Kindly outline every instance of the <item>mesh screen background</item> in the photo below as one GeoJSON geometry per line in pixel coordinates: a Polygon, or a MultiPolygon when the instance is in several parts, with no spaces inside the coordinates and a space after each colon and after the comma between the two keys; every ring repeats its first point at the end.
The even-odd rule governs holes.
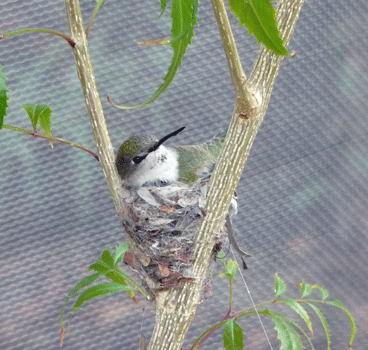
{"type": "MultiPolygon", "coordinates": [[[[256,303],[272,298],[275,271],[287,282],[292,295],[297,296],[295,285],[303,280],[329,289],[330,298],[342,301],[355,317],[358,329],[353,349],[366,349],[368,336],[367,202],[368,188],[368,96],[367,33],[368,3],[364,0],[310,0],[305,3],[288,49],[298,52],[296,59],[284,59],[272,96],[268,111],[254,144],[238,189],[239,213],[235,221],[239,241],[253,256],[244,275],[256,303]]],[[[67,293],[86,273],[85,269],[107,247],[112,247],[125,239],[98,163],[86,153],[58,143],[51,149],[46,141],[3,129],[0,133],[0,263],[0,350],[59,349],[59,313],[67,293]]],[[[107,93],[119,104],[134,105],[147,99],[162,81],[171,59],[171,48],[163,46],[140,47],[136,42],[168,37],[170,33],[170,8],[158,21],[159,4],[148,1],[111,1],[101,8],[89,38],[90,54],[112,141],[116,149],[125,138],[135,132],[150,132],[160,137],[182,126],[187,129],[174,139],[177,144],[199,143],[211,137],[227,125],[231,115],[234,97],[226,62],[210,4],[204,1],[200,5],[195,38],[172,85],[159,100],[143,109],[123,112],[114,108],[105,101],[107,93]]],[[[43,103],[53,106],[53,136],[65,138],[94,149],[94,141],[75,69],[73,54],[63,39],[44,34],[24,34],[0,41],[0,56],[10,92],[9,110],[4,123],[30,129],[29,119],[20,105],[28,103],[43,103]]],[[[115,294],[86,304],[71,318],[71,302],[64,317],[72,322],[63,349],[137,349],[141,325],[148,339],[153,328],[154,312],[143,299],[138,306],[131,303],[125,295],[115,294]]],[[[2,0],[0,8],[0,33],[23,28],[49,28],[68,33],[63,1],[39,1],[2,0]]],[[[213,277],[211,298],[199,307],[184,345],[187,349],[208,326],[221,320],[227,311],[228,289],[218,277],[213,277]]],[[[328,319],[333,339],[331,349],[347,349],[350,324],[343,311],[322,307],[328,319]]],[[[231,21],[246,74],[250,70],[257,51],[254,38],[248,38],[244,28],[240,28],[231,14],[231,21]]],[[[240,321],[246,332],[245,344],[254,349],[270,349],[256,317],[240,321]]],[[[235,281],[235,308],[247,307],[250,302],[240,279],[235,281]]],[[[326,349],[326,341],[318,320],[313,317],[315,324],[315,349],[326,349]]],[[[222,335],[219,331],[200,349],[222,349],[222,335]]],[[[80,1],[85,21],[89,19],[95,5],[95,1],[80,1]]],[[[272,323],[264,321],[274,348],[278,346],[272,323]]]]}

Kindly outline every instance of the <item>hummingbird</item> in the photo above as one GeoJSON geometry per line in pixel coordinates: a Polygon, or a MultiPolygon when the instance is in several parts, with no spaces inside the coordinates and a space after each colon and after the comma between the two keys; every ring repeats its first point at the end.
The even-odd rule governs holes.
{"type": "MultiPolygon", "coordinates": [[[[177,130],[159,139],[149,134],[136,134],[129,137],[120,147],[117,153],[115,164],[119,175],[122,178],[123,184],[127,189],[136,190],[144,186],[168,186],[175,182],[180,182],[188,185],[198,181],[199,175],[204,171],[208,171],[212,172],[220,152],[223,146],[226,134],[226,130],[213,138],[201,144],[193,145],[167,147],[163,145],[168,139],[175,136],[186,128],[182,127],[177,130]]],[[[250,255],[243,251],[239,246],[235,238],[234,231],[232,226],[231,217],[237,213],[237,201],[236,194],[234,194],[225,223],[228,233],[230,243],[236,252],[241,256],[250,257],[250,255]]],[[[243,259],[243,267],[246,267],[243,259]]]]}

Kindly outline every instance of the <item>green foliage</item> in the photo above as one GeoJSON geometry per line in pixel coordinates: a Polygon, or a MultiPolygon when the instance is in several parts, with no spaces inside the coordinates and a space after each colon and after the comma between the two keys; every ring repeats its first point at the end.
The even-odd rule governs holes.
{"type": "Polygon", "coordinates": [[[300,336],[292,326],[281,317],[275,314],[272,314],[272,320],[275,325],[274,329],[276,330],[278,337],[281,343],[280,350],[301,350],[305,348],[301,340],[300,336]]]}
{"type": "Polygon", "coordinates": [[[4,118],[6,115],[6,108],[8,107],[7,100],[8,100],[7,93],[9,91],[7,88],[5,81],[6,77],[4,75],[2,71],[2,65],[0,65],[0,128],[1,130],[4,122],[4,118]]]}
{"type": "Polygon", "coordinates": [[[282,302],[289,306],[292,310],[300,316],[306,323],[312,335],[313,335],[313,331],[310,318],[308,314],[302,305],[298,303],[299,302],[293,299],[279,299],[278,302],[282,302]]]}
{"type": "Polygon", "coordinates": [[[322,324],[325,331],[326,336],[327,340],[327,350],[330,350],[330,347],[331,341],[329,328],[326,319],[318,307],[311,303],[307,303],[309,307],[311,307],[319,318],[322,324]]]}
{"type": "MultiPolygon", "coordinates": [[[[184,55],[189,44],[191,44],[191,40],[194,35],[194,27],[197,23],[196,16],[198,8],[198,0],[172,0],[172,10],[171,14],[172,20],[172,38],[169,42],[173,50],[173,56],[171,64],[168,69],[168,71],[164,79],[164,83],[160,85],[158,89],[151,98],[139,105],[131,107],[118,107],[122,109],[130,109],[139,108],[155,101],[168,87],[173,80],[182,61],[184,55]]],[[[166,8],[166,1],[161,1],[161,12],[166,8]]]]}
{"type": "Polygon", "coordinates": [[[224,326],[223,333],[224,348],[227,350],[242,350],[244,347],[244,343],[243,341],[244,337],[243,332],[241,328],[236,322],[234,319],[228,319],[224,326]]]}
{"type": "Polygon", "coordinates": [[[307,284],[304,282],[300,283],[297,287],[301,287],[301,297],[304,298],[304,297],[309,295],[312,293],[313,289],[319,289],[322,299],[322,300],[326,300],[328,298],[329,294],[327,290],[317,285],[311,285],[307,284]]]}
{"type": "Polygon", "coordinates": [[[220,273],[220,275],[221,277],[226,276],[232,281],[238,269],[237,262],[230,259],[227,264],[226,266],[225,264],[226,272],[224,273],[220,273]]]}
{"type": "Polygon", "coordinates": [[[314,289],[315,288],[319,289],[322,299],[325,300],[329,297],[329,294],[327,290],[317,285],[313,285],[310,287],[314,289]]]}
{"type": "Polygon", "coordinates": [[[258,43],[262,42],[269,50],[272,50],[275,54],[284,56],[288,55],[287,49],[283,46],[283,41],[280,36],[280,33],[277,26],[276,12],[271,3],[270,0],[229,0],[230,10],[233,11],[235,16],[239,18],[240,25],[245,25],[248,30],[249,35],[254,34],[258,43]]]}
{"type": "Polygon", "coordinates": [[[351,324],[351,336],[349,344],[349,346],[351,346],[355,337],[356,333],[356,327],[355,322],[352,316],[342,303],[339,301],[327,301],[326,304],[334,306],[340,308],[345,312],[348,317],[351,324]]]}
{"type": "Polygon", "coordinates": [[[301,298],[303,298],[311,294],[312,292],[312,287],[308,284],[307,284],[303,281],[301,284],[301,298]]]}
{"type": "Polygon", "coordinates": [[[103,251],[99,259],[88,268],[93,271],[97,272],[82,279],[69,293],[65,301],[61,311],[60,320],[61,327],[63,328],[63,315],[66,304],[76,293],[88,286],[99,278],[105,276],[113,281],[113,283],[102,283],[92,287],[88,288],[85,292],[81,294],[76,302],[73,306],[73,313],[85,302],[99,296],[122,291],[126,291],[133,301],[137,302],[134,291],[143,292],[133,280],[119,269],[118,264],[123,260],[125,252],[128,250],[128,245],[125,243],[116,247],[114,256],[109,250],[103,251]],[[134,286],[133,287],[129,286],[129,283],[134,286]]]}
{"type": "Polygon", "coordinates": [[[44,130],[44,131],[47,136],[51,136],[51,109],[49,106],[41,104],[26,104],[28,105],[23,105],[21,106],[25,109],[29,116],[31,120],[33,127],[33,128],[36,133],[37,128],[37,124],[40,123],[41,129],[44,130]]]}
{"type": "MultiPolygon", "coordinates": [[[[192,349],[196,349],[206,338],[220,327],[224,325],[223,332],[224,346],[226,350],[240,349],[244,348],[243,340],[244,336],[241,328],[236,322],[239,318],[251,315],[262,315],[270,317],[274,324],[274,328],[281,343],[280,350],[301,350],[305,348],[302,342],[301,335],[303,335],[308,341],[312,350],[315,350],[312,342],[313,330],[311,320],[303,304],[309,306],[315,313],[321,322],[326,334],[327,342],[327,350],[330,350],[331,336],[326,318],[315,304],[322,304],[334,306],[342,309],[347,315],[351,323],[351,334],[349,346],[351,346],[355,336],[356,328],[354,320],[352,316],[341,302],[337,301],[324,301],[328,296],[328,291],[317,285],[310,285],[304,282],[296,286],[301,288],[302,299],[295,299],[289,298],[277,299],[277,297],[286,292],[286,285],[284,281],[275,274],[275,299],[248,308],[239,312],[232,312],[230,307],[228,314],[224,317],[224,321],[212,326],[202,334],[194,344],[192,349]],[[309,336],[299,324],[292,319],[280,314],[272,312],[268,309],[261,309],[261,307],[274,305],[277,303],[282,303],[288,306],[292,311],[305,322],[312,336],[309,336]],[[312,293],[314,289],[318,289],[322,300],[308,299],[304,298],[312,293]]],[[[226,276],[232,281],[237,271],[236,263],[230,260],[227,264],[223,261],[226,271],[219,274],[221,277],[226,276]]],[[[232,287],[230,282],[230,298],[232,298],[232,287]]]]}
{"type": "Polygon", "coordinates": [[[88,288],[84,293],[80,295],[77,301],[74,305],[73,308],[73,312],[74,312],[85,302],[91,299],[96,297],[101,296],[112,293],[123,291],[129,291],[136,290],[136,288],[131,287],[122,285],[118,283],[102,283],[95,286],[88,288]]]}
{"type": "Polygon", "coordinates": [[[159,0],[161,5],[161,14],[160,12],[159,18],[162,16],[166,8],[166,0],[159,0]]]}
{"type": "Polygon", "coordinates": [[[284,293],[285,293],[286,289],[286,285],[285,285],[284,281],[279,278],[277,272],[275,275],[275,294],[274,296],[275,298],[284,293]]]}
{"type": "Polygon", "coordinates": [[[114,260],[114,265],[118,265],[124,258],[125,253],[128,251],[128,245],[126,244],[120,244],[120,245],[116,247],[115,251],[114,260]]]}

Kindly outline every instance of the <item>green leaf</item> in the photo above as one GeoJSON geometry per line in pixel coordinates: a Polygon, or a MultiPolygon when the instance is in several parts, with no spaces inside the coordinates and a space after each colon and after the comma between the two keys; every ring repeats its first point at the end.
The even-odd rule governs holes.
{"type": "Polygon", "coordinates": [[[114,260],[114,265],[118,265],[124,258],[125,253],[128,251],[128,244],[124,243],[116,247],[115,251],[114,260]]]}
{"type": "Polygon", "coordinates": [[[182,59],[186,51],[188,45],[191,44],[191,38],[194,37],[194,27],[197,23],[196,16],[198,8],[198,0],[172,0],[172,10],[171,14],[172,20],[172,38],[174,39],[169,41],[173,49],[173,56],[171,64],[168,69],[168,71],[164,79],[164,83],[160,85],[157,91],[153,95],[153,96],[141,104],[133,107],[125,107],[123,106],[117,107],[123,109],[131,109],[140,108],[155,101],[164,91],[166,91],[170,84],[173,80],[182,61],[182,59]]]}
{"type": "Polygon", "coordinates": [[[313,331],[310,318],[307,312],[301,304],[300,304],[296,301],[292,299],[279,299],[278,301],[286,304],[302,318],[306,323],[312,335],[313,335],[313,331]]]}
{"type": "Polygon", "coordinates": [[[281,341],[281,345],[280,350],[302,350],[305,348],[301,340],[299,335],[293,327],[286,322],[280,317],[273,314],[272,319],[275,325],[274,329],[275,329],[278,335],[278,339],[281,341]]]}
{"type": "Polygon", "coordinates": [[[284,293],[285,293],[286,289],[286,286],[284,281],[280,278],[279,279],[277,272],[275,275],[275,294],[274,296],[275,298],[284,293]]]}
{"type": "Polygon", "coordinates": [[[115,267],[114,260],[114,258],[109,250],[104,250],[101,255],[99,259],[88,268],[88,269],[93,270],[97,272],[100,272],[105,273],[109,271],[115,267]]]}
{"type": "Polygon", "coordinates": [[[125,280],[125,275],[120,269],[116,268],[118,270],[116,271],[111,271],[105,274],[107,278],[108,278],[119,284],[126,286],[128,286],[128,284],[125,280]]]}
{"type": "Polygon", "coordinates": [[[249,35],[254,34],[257,40],[257,43],[261,42],[265,45],[267,49],[272,50],[275,54],[284,56],[288,55],[287,49],[283,46],[283,41],[281,38],[277,25],[276,12],[271,3],[270,0],[229,0],[230,10],[234,12],[235,17],[239,18],[240,25],[245,25],[248,30],[249,35]]]}
{"type": "Polygon", "coordinates": [[[351,346],[355,337],[356,331],[356,327],[355,322],[352,316],[342,303],[339,301],[327,301],[326,304],[327,304],[341,308],[347,315],[350,321],[351,325],[351,336],[349,344],[351,346]]]}
{"type": "Polygon", "coordinates": [[[322,300],[326,300],[328,298],[329,294],[327,290],[317,285],[312,285],[311,288],[315,289],[319,289],[322,299],[322,300]]]}
{"type": "MultiPolygon", "coordinates": [[[[88,268],[90,269],[98,272],[102,275],[104,275],[115,282],[125,286],[128,286],[128,282],[126,282],[126,279],[130,281],[134,284],[135,284],[132,280],[117,267],[111,268],[100,262],[97,262],[92,265],[88,268]]],[[[133,291],[127,291],[127,292],[134,302],[138,303],[137,302],[135,295],[133,291]]]]}
{"type": "Polygon", "coordinates": [[[226,277],[227,275],[230,280],[234,280],[233,279],[238,269],[238,267],[236,261],[230,260],[229,260],[226,266],[226,277]]]}
{"type": "Polygon", "coordinates": [[[7,114],[6,113],[6,108],[8,107],[7,100],[9,99],[7,96],[8,89],[5,82],[6,77],[4,75],[2,71],[2,65],[0,65],[0,128],[1,130],[4,122],[4,118],[7,114]]]}
{"type": "Polygon", "coordinates": [[[107,272],[111,270],[111,267],[104,263],[99,260],[97,261],[88,267],[89,270],[91,270],[105,274],[107,272]]]}
{"type": "Polygon", "coordinates": [[[312,287],[308,284],[307,284],[303,281],[301,284],[301,298],[303,298],[311,294],[312,292],[312,287]]]}
{"type": "Polygon", "coordinates": [[[100,277],[104,275],[103,273],[97,273],[86,277],[77,284],[69,293],[67,297],[61,310],[60,321],[61,326],[63,326],[63,314],[66,304],[72,296],[74,296],[78,291],[82,289],[96,280],[100,277]]]}
{"type": "Polygon", "coordinates": [[[225,259],[226,257],[225,251],[224,253],[222,250],[219,252],[218,251],[217,258],[218,259],[225,259]]]}
{"type": "Polygon", "coordinates": [[[99,257],[99,261],[100,261],[104,263],[108,266],[112,268],[114,267],[114,258],[111,253],[110,250],[104,250],[102,253],[100,259],[99,257]]]}
{"type": "Polygon", "coordinates": [[[75,304],[73,306],[73,312],[77,312],[75,311],[85,302],[93,298],[104,295],[122,291],[132,291],[137,289],[135,288],[134,288],[126,286],[116,283],[104,283],[89,288],[81,295],[79,297],[75,304]]]}
{"type": "Polygon", "coordinates": [[[98,5],[102,5],[105,0],[95,0],[98,5]]]}
{"type": "Polygon", "coordinates": [[[163,14],[166,8],[166,0],[159,0],[161,5],[161,12],[158,18],[160,18],[163,14]]]}
{"type": "Polygon", "coordinates": [[[328,350],[332,349],[330,347],[331,342],[330,333],[329,329],[328,324],[324,316],[320,310],[313,304],[308,302],[307,304],[313,309],[319,318],[324,328],[326,334],[327,342],[327,350],[328,350]]]}
{"type": "Polygon", "coordinates": [[[40,123],[41,129],[44,130],[45,134],[49,136],[51,136],[51,109],[49,106],[41,104],[31,104],[27,105],[23,105],[21,106],[25,109],[29,116],[31,120],[33,127],[33,128],[35,132],[37,128],[37,124],[40,123]]]}
{"type": "MultiPolygon", "coordinates": [[[[130,278],[125,274],[117,267],[115,267],[114,270],[109,272],[105,273],[106,277],[110,279],[115,282],[124,286],[128,286],[128,284],[125,280],[130,278]]],[[[127,291],[128,295],[132,298],[134,302],[137,302],[135,295],[133,291],[127,291]]]]}
{"type": "Polygon", "coordinates": [[[244,337],[242,329],[235,321],[234,319],[228,319],[224,326],[223,333],[224,348],[227,350],[242,350],[244,347],[244,343],[243,341],[244,337]]]}
{"type": "MultiPolygon", "coordinates": [[[[125,281],[128,280],[134,284],[135,284],[132,280],[117,267],[117,265],[123,258],[125,253],[128,249],[128,245],[124,243],[124,244],[119,245],[116,249],[114,258],[109,250],[104,250],[99,259],[87,269],[92,270],[104,274],[108,278],[119,284],[124,286],[128,286],[128,282],[125,281]]],[[[135,295],[133,291],[127,291],[127,292],[134,302],[137,302],[135,295]]]]}

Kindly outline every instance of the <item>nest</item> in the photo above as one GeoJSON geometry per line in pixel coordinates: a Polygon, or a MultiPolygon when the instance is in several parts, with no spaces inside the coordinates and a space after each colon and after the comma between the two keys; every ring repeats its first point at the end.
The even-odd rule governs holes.
{"type": "MultiPolygon", "coordinates": [[[[147,286],[147,276],[152,283],[149,289],[175,288],[179,286],[179,281],[194,282],[196,277],[191,274],[191,267],[194,261],[193,251],[194,247],[193,238],[205,215],[204,209],[205,205],[208,176],[190,185],[177,182],[164,187],[154,186],[146,186],[130,191],[130,195],[125,202],[125,210],[121,223],[132,240],[131,251],[126,253],[125,262],[138,272],[147,286]]],[[[214,247],[214,257],[219,247],[220,241],[214,247]]]]}

